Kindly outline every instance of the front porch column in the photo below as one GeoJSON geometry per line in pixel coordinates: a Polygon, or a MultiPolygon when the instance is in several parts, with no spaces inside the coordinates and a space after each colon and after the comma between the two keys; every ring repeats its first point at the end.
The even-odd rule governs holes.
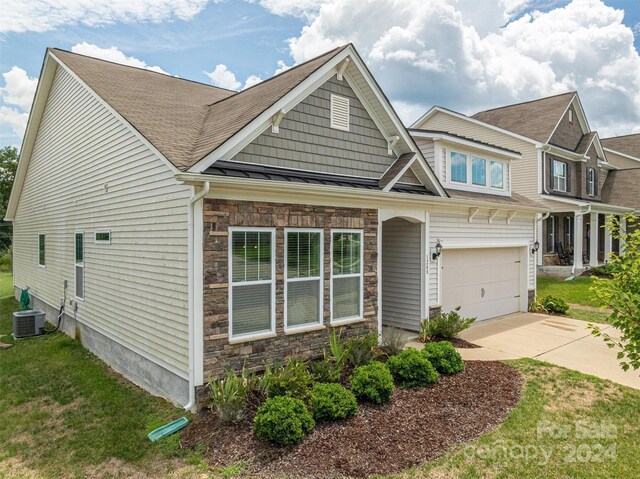
{"type": "Polygon", "coordinates": [[[612,215],[606,217],[605,225],[604,244],[604,258],[606,263],[610,261],[610,256],[612,252],[612,239],[611,230],[609,226],[610,222],[614,219],[612,215]]]}
{"type": "Polygon", "coordinates": [[[623,217],[625,216],[621,216],[620,219],[620,224],[619,229],[620,227],[619,235],[620,233],[619,248],[619,254],[621,257],[624,253],[625,243],[624,245],[623,235],[625,235],[627,230],[626,218],[623,217]]]}
{"type": "Polygon", "coordinates": [[[583,270],[583,237],[584,233],[583,228],[583,215],[578,212],[574,215],[574,270],[583,270]]]}
{"type": "Polygon", "coordinates": [[[598,255],[599,249],[598,244],[599,236],[598,213],[593,213],[593,211],[590,215],[590,226],[589,265],[592,267],[597,267],[599,263],[598,260],[598,255]]]}

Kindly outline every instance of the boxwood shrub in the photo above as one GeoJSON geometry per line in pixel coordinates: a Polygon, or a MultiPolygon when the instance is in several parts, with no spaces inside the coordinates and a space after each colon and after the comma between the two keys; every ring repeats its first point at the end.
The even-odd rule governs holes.
{"type": "Polygon", "coordinates": [[[360,400],[370,402],[374,404],[382,404],[390,400],[395,388],[392,375],[386,365],[377,361],[375,361],[367,365],[356,368],[353,373],[351,380],[351,388],[354,395],[360,400]]]}
{"type": "Polygon", "coordinates": [[[423,355],[430,361],[438,373],[445,375],[452,375],[461,372],[464,368],[464,362],[460,354],[450,342],[444,342],[426,343],[422,351],[423,355]]]}
{"type": "Polygon", "coordinates": [[[285,396],[275,396],[267,399],[257,411],[254,421],[254,432],[258,438],[281,445],[288,445],[299,444],[313,428],[315,424],[313,417],[305,405],[301,400],[285,396]]]}
{"type": "Polygon", "coordinates": [[[389,369],[395,381],[403,387],[408,388],[428,386],[436,382],[440,376],[426,356],[416,349],[407,349],[397,355],[390,358],[387,363],[389,369]]]}
{"type": "Polygon", "coordinates": [[[353,416],[358,413],[358,407],[356,399],[353,393],[339,384],[331,383],[316,383],[312,389],[310,403],[311,411],[316,422],[322,422],[340,420],[353,416]]]}

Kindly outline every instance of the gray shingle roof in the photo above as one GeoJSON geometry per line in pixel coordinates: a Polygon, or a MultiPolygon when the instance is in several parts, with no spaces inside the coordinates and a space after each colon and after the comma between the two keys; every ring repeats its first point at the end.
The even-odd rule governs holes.
{"type": "Polygon", "coordinates": [[[601,143],[603,147],[612,150],[637,158],[640,158],[640,133],[628,135],[601,139],[601,143]]]}
{"type": "Polygon", "coordinates": [[[640,211],[640,168],[614,170],[609,172],[601,191],[602,202],[610,204],[630,208],[640,211]]]}
{"type": "Polygon", "coordinates": [[[447,192],[451,198],[493,203],[497,205],[514,206],[519,206],[543,210],[545,208],[538,203],[527,198],[519,194],[512,192],[511,196],[493,195],[484,193],[463,191],[464,190],[447,189],[447,192]]]}
{"type": "Polygon", "coordinates": [[[577,92],[569,92],[553,96],[479,112],[473,115],[472,118],[524,136],[540,142],[547,142],[566,109],[577,92]]]}
{"type": "Polygon", "coordinates": [[[290,69],[241,92],[231,91],[138,68],[118,64],[57,49],[50,50],[55,56],[132,125],[172,163],[180,170],[187,170],[234,135],[255,118],[270,107],[347,46],[343,46],[290,69]]]}
{"type": "Polygon", "coordinates": [[[402,170],[415,156],[415,153],[412,152],[403,154],[389,167],[387,171],[383,174],[378,183],[381,189],[384,189],[402,170]]]}

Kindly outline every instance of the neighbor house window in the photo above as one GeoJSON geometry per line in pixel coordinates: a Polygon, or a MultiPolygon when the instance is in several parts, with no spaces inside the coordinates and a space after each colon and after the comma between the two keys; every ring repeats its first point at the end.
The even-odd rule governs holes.
{"type": "Polygon", "coordinates": [[[322,232],[317,230],[286,230],[285,259],[285,328],[290,329],[316,324],[322,324],[323,303],[322,298],[322,232]]]}
{"type": "Polygon", "coordinates": [[[564,217],[564,226],[565,242],[565,246],[568,247],[573,246],[573,235],[572,231],[573,227],[573,221],[572,217],[564,217]]]}
{"type": "Polygon", "coordinates": [[[467,155],[465,154],[452,151],[451,154],[451,181],[456,182],[463,183],[467,183],[467,155]]]}
{"type": "Polygon", "coordinates": [[[349,102],[348,98],[343,97],[331,94],[330,103],[330,124],[331,128],[349,131],[350,126],[349,117],[350,113],[349,102]]]}
{"type": "Polygon", "coordinates": [[[46,263],[46,255],[45,238],[45,234],[40,234],[38,237],[38,263],[39,265],[44,267],[46,263]]]}
{"type": "Polygon", "coordinates": [[[230,228],[230,247],[229,270],[230,283],[229,296],[229,323],[230,337],[234,338],[274,332],[275,328],[275,319],[274,284],[275,230],[271,228],[230,228]]]}
{"type": "Polygon", "coordinates": [[[546,249],[548,253],[553,253],[555,250],[556,226],[556,216],[550,216],[547,220],[547,247],[546,249]]]}
{"type": "Polygon", "coordinates": [[[553,189],[558,191],[567,192],[567,167],[566,163],[560,161],[554,160],[553,163],[553,189]]]}
{"type": "Polygon", "coordinates": [[[75,297],[79,299],[84,299],[84,235],[81,231],[75,234],[75,297]]]}
{"type": "Polygon", "coordinates": [[[596,175],[595,170],[594,168],[587,168],[587,194],[591,196],[595,196],[595,179],[596,175]]]}
{"type": "Polygon", "coordinates": [[[494,188],[504,189],[504,164],[501,162],[491,160],[490,165],[491,187],[494,188]]]}
{"type": "Polygon", "coordinates": [[[361,231],[343,230],[332,230],[332,259],[331,282],[331,321],[336,321],[361,318],[363,314],[363,249],[362,245],[363,235],[361,231]]]}
{"type": "Polygon", "coordinates": [[[478,157],[472,156],[472,184],[479,186],[486,186],[486,173],[487,163],[486,159],[478,157]]]}

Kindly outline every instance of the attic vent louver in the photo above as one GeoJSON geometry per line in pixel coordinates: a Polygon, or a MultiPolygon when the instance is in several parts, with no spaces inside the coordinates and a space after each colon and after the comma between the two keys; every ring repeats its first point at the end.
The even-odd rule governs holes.
{"type": "Polygon", "coordinates": [[[330,124],[331,128],[347,131],[349,131],[349,99],[344,97],[331,94],[331,103],[330,124]]]}

